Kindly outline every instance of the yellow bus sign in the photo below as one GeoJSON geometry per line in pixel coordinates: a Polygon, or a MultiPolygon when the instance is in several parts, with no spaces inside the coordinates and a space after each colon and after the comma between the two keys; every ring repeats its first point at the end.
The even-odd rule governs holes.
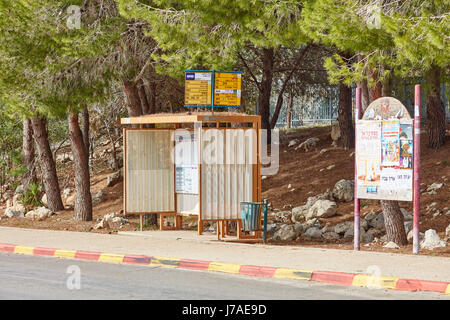
{"type": "Polygon", "coordinates": [[[242,88],[241,79],[242,81],[241,73],[231,72],[224,72],[216,71],[214,74],[214,105],[219,106],[240,106],[241,102],[241,86],[242,88]]]}
{"type": "Polygon", "coordinates": [[[189,71],[191,72],[186,72],[185,83],[185,105],[201,106],[212,105],[212,81],[213,73],[205,71],[199,72],[189,71]]]}

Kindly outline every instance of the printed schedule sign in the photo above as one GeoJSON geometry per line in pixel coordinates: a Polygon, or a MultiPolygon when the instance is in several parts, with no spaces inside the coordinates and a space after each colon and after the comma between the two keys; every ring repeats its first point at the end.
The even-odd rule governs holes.
{"type": "Polygon", "coordinates": [[[185,78],[185,107],[203,107],[210,106],[211,108],[218,107],[239,107],[241,104],[242,82],[242,73],[235,71],[215,71],[209,70],[203,71],[187,70],[185,78]]]}
{"type": "Polygon", "coordinates": [[[185,105],[211,105],[212,101],[212,72],[186,72],[185,83],[185,105]]]}
{"type": "Polygon", "coordinates": [[[396,119],[392,120],[361,120],[356,123],[356,137],[357,141],[356,152],[357,178],[357,197],[361,199],[370,199],[412,201],[413,173],[412,165],[413,161],[413,149],[412,130],[413,124],[412,120],[406,119],[396,119]]]}
{"type": "Polygon", "coordinates": [[[241,103],[241,74],[239,73],[215,72],[214,95],[214,104],[220,106],[239,106],[241,103]]]}

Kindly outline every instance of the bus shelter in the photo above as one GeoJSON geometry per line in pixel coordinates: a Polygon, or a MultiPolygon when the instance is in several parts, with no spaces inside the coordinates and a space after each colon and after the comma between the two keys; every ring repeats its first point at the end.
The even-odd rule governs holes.
{"type": "Polygon", "coordinates": [[[159,214],[160,230],[182,229],[182,219],[186,216],[196,216],[198,220],[198,234],[202,235],[203,222],[216,222],[218,239],[222,236],[229,234],[229,222],[233,221],[237,222],[237,235],[239,239],[261,237],[261,232],[257,231],[247,235],[242,230],[240,202],[261,202],[261,189],[260,136],[261,120],[260,116],[228,112],[194,112],[196,113],[157,114],[126,118],[122,118],[124,149],[124,214],[137,214],[141,216],[145,214],[159,214]],[[164,226],[164,218],[174,216],[174,227],[164,226]]]}

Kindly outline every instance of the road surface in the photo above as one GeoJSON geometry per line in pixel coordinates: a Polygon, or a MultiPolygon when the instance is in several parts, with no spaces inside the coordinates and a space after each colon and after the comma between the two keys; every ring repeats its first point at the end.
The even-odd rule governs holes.
{"type": "Polygon", "coordinates": [[[132,265],[119,265],[106,263],[11,254],[0,253],[0,299],[166,299],[184,299],[188,300],[203,299],[235,300],[240,299],[293,299],[297,300],[312,299],[436,299],[441,300],[450,299],[450,296],[435,293],[419,292],[412,293],[389,290],[360,288],[325,284],[315,282],[278,279],[267,279],[211,272],[132,265]],[[78,281],[78,270],[80,276],[78,281]]]}

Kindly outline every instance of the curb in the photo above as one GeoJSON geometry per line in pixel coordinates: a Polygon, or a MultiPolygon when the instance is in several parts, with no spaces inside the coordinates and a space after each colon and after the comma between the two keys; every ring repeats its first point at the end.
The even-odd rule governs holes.
{"type": "Polygon", "coordinates": [[[129,255],[86,251],[57,249],[34,247],[0,243],[0,252],[30,255],[58,257],[61,258],[86,260],[120,264],[132,264],[167,267],[174,268],[227,273],[258,277],[314,281],[318,282],[341,285],[407,291],[429,291],[450,295],[450,282],[420,280],[352,273],[306,270],[272,267],[235,264],[219,262],[187,259],[180,259],[161,257],[138,255],[129,255]]]}

